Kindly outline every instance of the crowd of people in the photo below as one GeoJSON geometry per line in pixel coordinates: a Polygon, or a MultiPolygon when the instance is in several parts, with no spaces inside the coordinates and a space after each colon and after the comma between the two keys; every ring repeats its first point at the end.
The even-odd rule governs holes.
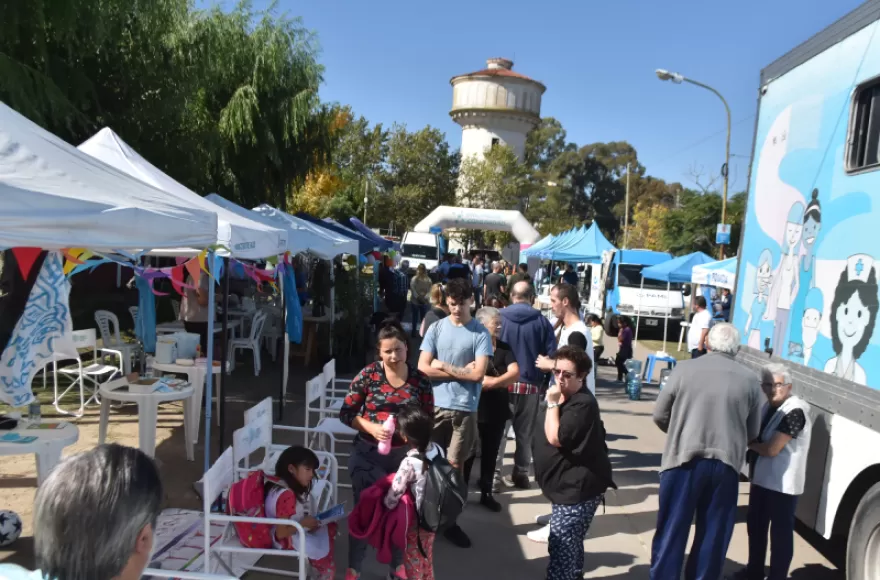
{"type": "MultiPolygon", "coordinates": [[[[604,426],[596,397],[595,364],[603,352],[602,320],[593,315],[582,321],[578,288],[561,280],[549,292],[553,323],[534,307],[535,289],[526,267],[506,278],[495,264],[478,286],[471,275],[459,276],[451,264],[446,282],[433,284],[422,266],[408,284],[414,332],[422,337],[417,358],[410,355],[411,338],[395,316],[378,325],[376,359],[355,376],[339,412],[340,421],[358,431],[347,463],[356,508],[350,519],[345,580],[359,579],[371,545],[378,548],[393,580],[433,580],[434,531],[459,549],[472,546],[468,532],[457,523],[457,511],[441,529],[425,529],[421,515],[395,534],[375,530],[375,513],[438,508],[429,491],[437,484],[434,466],[446,464],[454,475],[446,484],[468,484],[478,458],[479,508],[495,514],[503,509],[496,496],[504,488],[530,489],[533,477],[552,508],[537,520],[544,526],[528,534],[529,539],[549,544],[548,580],[582,579],[585,537],[608,488],[616,489],[604,426]],[[514,457],[512,472],[501,478],[505,432],[513,427],[514,457]],[[475,309],[478,294],[484,305],[475,309]]],[[[758,374],[734,358],[741,342],[737,329],[728,323],[700,324],[691,326],[688,342],[694,359],[675,366],[657,400],[652,419],[667,436],[660,467],[659,507],[651,557],[651,579],[679,578],[720,579],[735,520],[740,467],[748,462],[752,484],[748,511],[749,562],[737,579],[786,579],[793,554],[794,512],[803,489],[812,422],[809,405],[793,394],[790,372],[781,364],[770,364],[758,374]],[[683,560],[693,520],[697,527],[687,563],[683,560]],[[769,533],[771,550],[769,576],[764,573],[769,533]]],[[[135,580],[148,564],[163,494],[157,465],[139,450],[104,444],[60,463],[36,493],[34,520],[37,573],[0,564],[2,578],[69,580],[135,580]]],[[[320,529],[309,494],[319,461],[312,451],[295,445],[280,455],[273,477],[266,477],[265,514],[292,520],[307,530],[320,529]]],[[[336,571],[332,527],[328,553],[309,561],[313,578],[330,580],[336,571]]],[[[633,353],[631,322],[620,317],[618,374],[633,353]]],[[[293,549],[294,526],[267,527],[267,543],[274,548],[293,549]]],[[[406,309],[392,301],[387,313],[401,317],[406,309]]],[[[700,295],[695,300],[698,316],[707,309],[700,295]]]]}

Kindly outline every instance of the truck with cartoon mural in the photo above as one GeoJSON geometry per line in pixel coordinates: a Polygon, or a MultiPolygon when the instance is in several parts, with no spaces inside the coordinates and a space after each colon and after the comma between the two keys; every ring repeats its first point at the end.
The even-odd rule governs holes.
{"type": "Polygon", "coordinates": [[[880,0],[871,0],[762,70],[758,112],[749,181],[748,205],[741,240],[732,320],[742,334],[741,360],[757,367],[773,359],[784,362],[791,370],[796,391],[811,404],[814,421],[805,491],[798,504],[797,519],[827,539],[846,542],[847,579],[880,580],[880,332],[876,332],[880,307],[880,43],[880,0]]]}

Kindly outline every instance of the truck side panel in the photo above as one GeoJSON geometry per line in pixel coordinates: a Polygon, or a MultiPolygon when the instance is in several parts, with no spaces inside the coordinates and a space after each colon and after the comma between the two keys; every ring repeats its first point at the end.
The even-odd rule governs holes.
{"type": "Polygon", "coordinates": [[[849,173],[845,164],[855,89],[880,74],[880,23],[874,22],[772,80],[762,90],[751,171],[745,229],[739,255],[736,297],[732,320],[742,334],[744,361],[757,365],[768,361],[767,350],[792,366],[797,393],[813,405],[818,434],[814,431],[807,486],[798,517],[829,538],[842,499],[854,477],[880,462],[880,336],[877,321],[880,311],[880,167],[849,173]]]}

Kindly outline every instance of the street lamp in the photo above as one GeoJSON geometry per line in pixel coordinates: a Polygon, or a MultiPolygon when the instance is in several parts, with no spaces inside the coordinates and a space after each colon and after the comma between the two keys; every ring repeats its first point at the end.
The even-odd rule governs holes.
{"type": "MultiPolygon", "coordinates": [[[[731,123],[731,117],[729,105],[722,95],[713,87],[685,77],[679,73],[669,71],[662,69],[658,69],[654,72],[661,81],[670,81],[676,84],[680,84],[686,82],[708,90],[715,94],[723,103],[726,111],[727,127],[725,162],[722,168],[723,186],[722,213],[721,221],[723,225],[726,221],[726,209],[728,193],[728,184],[730,149],[731,123]]],[[[724,259],[724,243],[720,247],[720,258],[724,259]]]]}

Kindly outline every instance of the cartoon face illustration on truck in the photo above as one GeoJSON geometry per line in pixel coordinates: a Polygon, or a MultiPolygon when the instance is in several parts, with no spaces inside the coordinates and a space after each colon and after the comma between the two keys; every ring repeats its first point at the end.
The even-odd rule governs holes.
{"type": "Polygon", "coordinates": [[[805,295],[803,314],[801,318],[799,342],[800,350],[793,360],[797,360],[798,356],[803,360],[799,361],[806,366],[818,369],[823,369],[816,358],[812,356],[813,349],[819,337],[820,327],[824,306],[824,296],[819,288],[813,287],[805,295]]]}
{"type": "Polygon", "coordinates": [[[755,283],[755,296],[752,303],[746,325],[747,344],[753,348],[762,349],[762,341],[761,328],[767,307],[772,277],[772,255],[769,249],[764,249],[759,257],[755,283]]]}
{"type": "Polygon", "coordinates": [[[866,374],[863,368],[857,361],[864,353],[872,336],[880,303],[877,279],[873,258],[865,254],[858,254],[849,257],[836,288],[830,311],[831,335],[834,352],[838,355],[827,361],[824,370],[841,378],[861,384],[867,384],[866,374]]]}
{"type": "Polygon", "coordinates": [[[815,243],[821,228],[821,205],[818,199],[819,191],[814,188],[810,201],[807,205],[803,217],[803,223],[802,246],[805,254],[800,257],[798,289],[791,311],[792,318],[795,322],[792,326],[788,343],[788,355],[801,355],[805,347],[802,336],[801,325],[796,322],[806,315],[805,306],[807,295],[815,286],[814,274],[816,266],[815,243]]]}

